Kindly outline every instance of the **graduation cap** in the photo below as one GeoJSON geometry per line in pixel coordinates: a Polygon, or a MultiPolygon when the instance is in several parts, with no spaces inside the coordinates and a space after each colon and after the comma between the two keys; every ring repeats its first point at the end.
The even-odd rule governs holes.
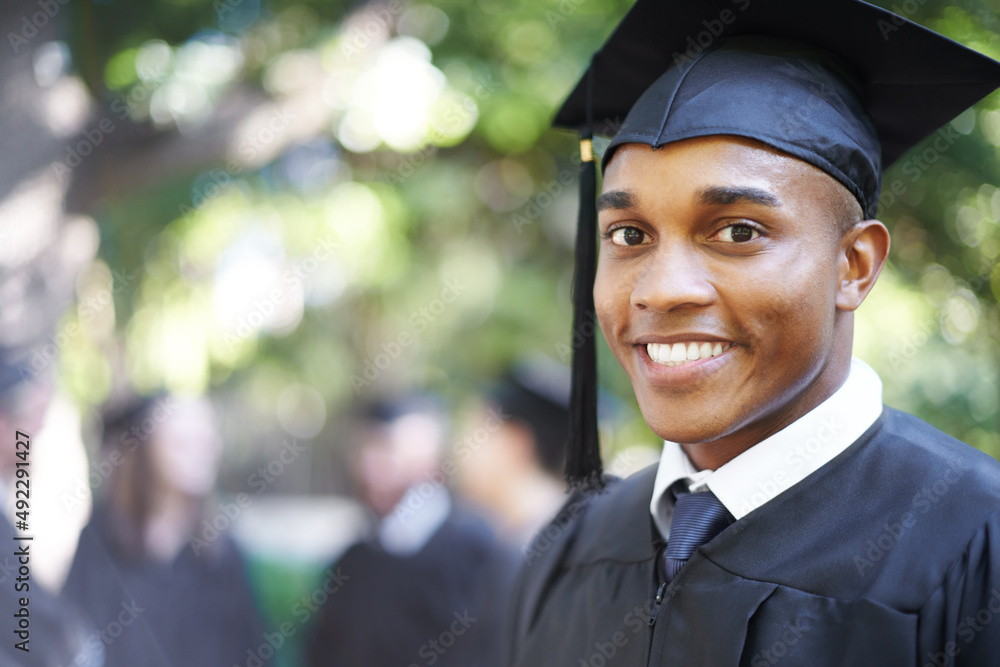
{"type": "Polygon", "coordinates": [[[557,114],[553,124],[580,132],[582,164],[574,284],[574,331],[583,343],[574,348],[567,478],[574,487],[603,485],[596,418],[596,361],[593,290],[596,261],[596,177],[592,141],[593,133],[615,134],[602,159],[605,167],[619,145],[638,142],[655,147],[693,137],[726,134],[754,139],[814,165],[844,185],[857,199],[867,219],[876,216],[882,168],[1000,85],[1000,63],[895,14],[858,0],[638,0],[591,62],[589,68],[557,114]]]}
{"type": "Polygon", "coordinates": [[[158,405],[162,404],[170,396],[166,391],[160,391],[150,395],[142,395],[133,392],[129,389],[123,391],[108,402],[101,414],[103,436],[102,445],[113,449],[118,447],[121,443],[120,438],[134,427],[140,426],[145,419],[149,418],[158,405]]]}
{"type": "Polygon", "coordinates": [[[568,393],[563,401],[519,380],[517,376],[510,375],[496,381],[488,392],[488,402],[500,408],[504,416],[521,423],[530,429],[534,442],[534,453],[541,467],[549,473],[557,475],[564,466],[567,423],[568,423],[568,393]]]}
{"type": "Polygon", "coordinates": [[[499,409],[504,417],[523,424],[530,429],[534,438],[535,452],[538,461],[544,470],[557,476],[564,467],[567,436],[571,375],[569,368],[541,354],[525,355],[514,363],[501,378],[493,382],[486,393],[486,401],[499,409]]]}

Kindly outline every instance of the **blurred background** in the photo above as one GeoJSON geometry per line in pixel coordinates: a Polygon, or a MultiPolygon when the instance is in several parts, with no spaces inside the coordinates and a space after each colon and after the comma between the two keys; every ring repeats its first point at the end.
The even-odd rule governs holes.
{"type": "MultiPolygon", "coordinates": [[[[479,395],[490,382],[524,358],[569,363],[571,254],[576,212],[576,137],[549,129],[550,118],[596,48],[631,4],[626,0],[454,0],[354,3],[317,0],[12,0],[0,7],[0,151],[0,348],[24,383],[51,385],[54,393],[33,451],[38,576],[57,591],[66,576],[80,532],[116,463],[100,446],[107,410],[128,395],[208,395],[221,440],[217,485],[207,517],[239,508],[224,529],[247,555],[250,580],[267,628],[280,625],[366,523],[350,476],[348,418],[360,403],[415,389],[433,391],[449,408],[452,449],[485,426],[479,395]]],[[[857,319],[856,352],[883,376],[886,401],[999,458],[1000,307],[1000,95],[994,94],[906,155],[885,176],[879,213],[894,235],[890,262],[857,319]]],[[[603,346],[598,365],[611,410],[601,426],[610,471],[625,475],[655,460],[659,443],[640,418],[626,377],[603,346]]],[[[892,2],[876,2],[995,58],[1000,58],[1000,0],[892,2]]],[[[291,638],[270,664],[299,665],[297,638],[291,638]]]]}

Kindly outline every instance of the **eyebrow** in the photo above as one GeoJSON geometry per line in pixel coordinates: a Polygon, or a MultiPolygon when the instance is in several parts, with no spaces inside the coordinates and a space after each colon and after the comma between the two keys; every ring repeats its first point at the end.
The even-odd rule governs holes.
{"type": "MultiPolygon", "coordinates": [[[[748,203],[772,207],[780,206],[781,202],[776,196],[762,189],[750,187],[726,186],[714,186],[703,189],[698,196],[700,203],[707,206],[716,205],[729,205],[737,203],[748,203]]],[[[625,189],[604,193],[597,200],[597,211],[610,209],[620,210],[638,207],[638,197],[633,190],[625,189]]]]}
{"type": "Polygon", "coordinates": [[[637,205],[638,199],[633,191],[627,189],[604,193],[598,198],[596,206],[598,211],[609,209],[619,210],[633,208],[637,205]]]}
{"type": "Polygon", "coordinates": [[[756,188],[748,187],[718,186],[703,189],[699,194],[699,199],[702,205],[728,205],[738,203],[748,203],[772,207],[780,206],[781,202],[777,197],[767,191],[756,188]]]}

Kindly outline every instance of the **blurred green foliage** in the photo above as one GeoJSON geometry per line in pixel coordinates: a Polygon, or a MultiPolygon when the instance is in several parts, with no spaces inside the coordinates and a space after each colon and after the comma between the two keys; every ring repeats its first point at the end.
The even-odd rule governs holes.
{"type": "MultiPolygon", "coordinates": [[[[282,391],[296,382],[314,388],[330,406],[325,427],[314,439],[318,449],[341,446],[336,416],[355,400],[406,386],[426,386],[460,402],[520,355],[539,352],[566,363],[575,197],[574,137],[547,128],[555,107],[575,83],[586,61],[631,3],[621,0],[457,0],[359,5],[315,0],[133,0],[74,4],[73,61],[95,97],[106,105],[126,97],[131,118],[146,135],[183,142],[189,129],[218,114],[238,92],[252,91],[257,101],[285,102],[306,91],[322,96],[329,117],[289,142],[257,133],[253,142],[196,169],[162,166],[162,177],[138,191],[106,191],[96,214],[102,230],[100,258],[91,273],[135,275],[116,291],[113,321],[86,325],[88,335],[74,339],[62,363],[65,383],[85,405],[96,406],[107,397],[121,365],[140,389],[215,390],[242,416],[232,428],[232,443],[249,452],[279,438],[279,426],[301,415],[276,413],[282,391]]],[[[901,407],[997,456],[1000,247],[1000,96],[994,95],[951,123],[960,137],[943,153],[923,143],[887,172],[884,183],[900,187],[883,199],[880,214],[894,235],[890,264],[859,316],[856,351],[883,375],[887,403],[901,407]]],[[[967,0],[959,6],[928,0],[906,15],[987,54],[1000,58],[1000,3],[967,0]]],[[[639,442],[656,443],[633,409],[606,441],[609,452],[639,442]]],[[[633,406],[628,381],[604,348],[599,366],[604,387],[633,406]]],[[[313,489],[325,488],[325,467],[314,472],[313,489]]],[[[114,181],[114,163],[98,166],[114,181]]],[[[284,134],[303,125],[299,113],[284,134]]]]}
{"type": "MultiPolygon", "coordinates": [[[[326,402],[305,476],[285,475],[272,491],[344,491],[344,473],[334,465],[345,436],[340,418],[354,402],[405,387],[427,387],[461,405],[512,361],[540,353],[568,364],[573,237],[576,212],[576,137],[547,127],[556,107],[630,3],[625,0],[453,0],[359,5],[327,0],[107,0],[74,3],[70,44],[76,70],[108,113],[127,107],[132,133],[158,144],[192,142],[197,129],[241,100],[294,110],[292,120],[264,126],[196,167],[164,159],[143,188],[116,188],[128,164],[101,160],[97,211],[102,235],[99,258],[78,282],[78,309],[65,317],[62,326],[81,325],[84,335],[69,337],[60,362],[63,383],[86,409],[96,410],[126,374],[140,390],[213,391],[225,405],[234,464],[222,476],[230,492],[247,492],[246,475],[290,431],[299,438],[316,417],[298,397],[306,385],[326,402]],[[320,98],[326,116],[311,124],[299,98],[320,98]],[[114,309],[87,308],[108,284],[113,285],[114,309]]],[[[926,141],[886,172],[880,214],[894,235],[890,263],[857,318],[856,353],[880,371],[887,401],[1000,458],[998,383],[1000,379],[1000,189],[1000,95],[993,95],[951,123],[959,138],[942,153],[926,141]]],[[[993,57],[1000,57],[1000,0],[924,1],[901,13],[993,57]]],[[[315,568],[255,559],[250,570],[273,627],[287,619],[295,602],[315,587],[315,568]]],[[[605,459],[633,444],[658,445],[638,414],[627,379],[602,343],[598,367],[603,387],[627,408],[604,432],[605,459]]],[[[280,660],[295,665],[301,637],[294,637],[280,660]]]]}

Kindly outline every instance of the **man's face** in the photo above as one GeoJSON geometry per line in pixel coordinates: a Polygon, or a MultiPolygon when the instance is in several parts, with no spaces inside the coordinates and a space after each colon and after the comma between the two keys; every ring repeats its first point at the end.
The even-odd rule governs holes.
{"type": "Polygon", "coordinates": [[[851,323],[835,302],[843,265],[837,203],[843,195],[840,185],[817,168],[753,141],[734,137],[713,136],[676,142],[657,149],[633,143],[618,148],[605,173],[604,193],[598,203],[601,243],[594,295],[599,322],[612,351],[629,376],[646,422],[661,438],[682,443],[707,443],[739,452],[789,424],[827,397],[845,377],[850,351],[851,323]]]}
{"type": "Polygon", "coordinates": [[[440,464],[441,449],[445,434],[443,425],[436,415],[413,412],[400,416],[388,424],[370,425],[355,463],[355,471],[365,500],[379,516],[386,516],[395,506],[412,485],[429,479],[440,464]]]}

